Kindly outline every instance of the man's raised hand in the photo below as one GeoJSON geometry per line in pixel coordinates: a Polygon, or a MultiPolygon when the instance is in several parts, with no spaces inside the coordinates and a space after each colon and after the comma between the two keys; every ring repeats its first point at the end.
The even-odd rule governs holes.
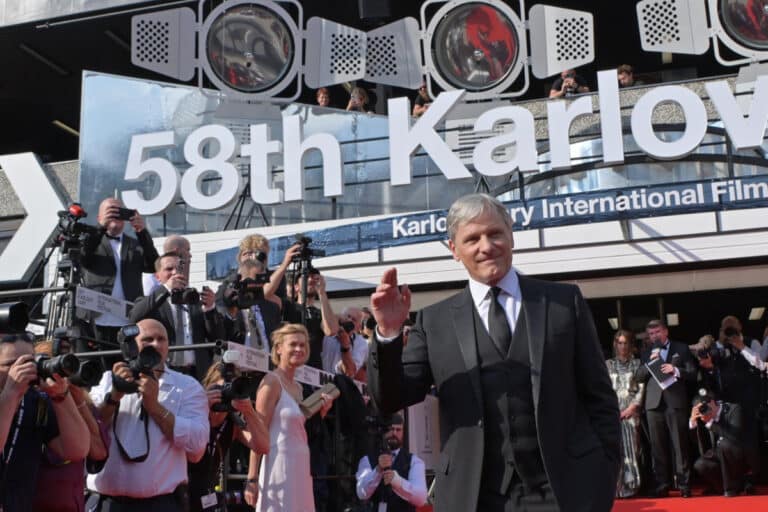
{"type": "Polygon", "coordinates": [[[400,333],[403,323],[408,317],[411,305],[411,293],[407,285],[398,286],[397,279],[397,272],[396,268],[389,268],[382,276],[381,282],[371,296],[371,310],[377,322],[377,330],[380,335],[388,338],[396,336],[400,333]]]}

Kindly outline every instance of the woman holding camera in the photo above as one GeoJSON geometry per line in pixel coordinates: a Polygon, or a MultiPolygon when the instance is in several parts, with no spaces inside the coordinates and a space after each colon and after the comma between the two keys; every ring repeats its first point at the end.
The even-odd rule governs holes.
{"type": "Polygon", "coordinates": [[[638,459],[638,455],[640,451],[640,413],[642,404],[644,385],[635,379],[635,372],[640,365],[640,360],[633,356],[634,340],[634,334],[630,331],[621,329],[616,332],[613,342],[614,358],[606,360],[609,375],[619,403],[621,423],[623,457],[617,485],[616,496],[622,498],[633,496],[640,488],[640,473],[638,459]]]}
{"type": "MultiPolygon", "coordinates": [[[[309,359],[309,334],[302,324],[287,324],[272,333],[272,359],[277,368],[265,376],[258,389],[256,399],[256,412],[269,427],[268,448],[251,454],[246,491],[247,504],[255,505],[258,512],[315,512],[310,462],[310,456],[306,432],[304,425],[306,419],[299,406],[302,399],[302,387],[295,379],[295,371],[309,359]],[[258,470],[258,480],[254,479],[258,470]]],[[[323,404],[320,410],[321,416],[325,416],[332,405],[333,397],[322,395],[323,404]]]]}
{"type": "Polygon", "coordinates": [[[209,408],[210,438],[204,454],[200,462],[188,464],[191,512],[200,512],[210,509],[215,509],[221,500],[214,489],[221,484],[223,464],[233,440],[237,439],[253,451],[261,453],[268,451],[268,434],[264,423],[259,419],[249,398],[236,398],[225,392],[226,382],[225,375],[225,363],[214,363],[208,370],[202,381],[207,394],[209,408]]]}

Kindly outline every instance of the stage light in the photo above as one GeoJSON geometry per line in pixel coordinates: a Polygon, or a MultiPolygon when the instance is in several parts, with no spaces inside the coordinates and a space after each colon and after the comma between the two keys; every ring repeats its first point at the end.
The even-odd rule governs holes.
{"type": "Polygon", "coordinates": [[[260,92],[271,88],[283,78],[289,70],[295,57],[295,43],[290,29],[285,20],[275,12],[260,5],[244,4],[222,12],[213,19],[207,32],[205,49],[207,62],[212,73],[229,87],[241,92],[248,93],[260,92]]]}
{"type": "Polygon", "coordinates": [[[637,3],[637,11],[642,50],[654,52],[668,52],[686,54],[702,54],[708,50],[712,38],[715,56],[720,64],[727,66],[738,66],[768,61],[768,0],[643,0],[637,3]],[[725,47],[741,58],[722,55],[721,46],[725,47]]]}

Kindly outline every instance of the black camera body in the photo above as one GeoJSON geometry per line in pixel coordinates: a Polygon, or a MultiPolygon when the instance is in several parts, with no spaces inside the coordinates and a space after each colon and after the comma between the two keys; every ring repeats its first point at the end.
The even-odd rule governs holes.
{"type": "Polygon", "coordinates": [[[80,366],[80,362],[78,358],[72,354],[63,354],[52,357],[45,354],[35,354],[35,360],[38,378],[41,381],[51,378],[56,374],[62,377],[69,377],[78,372],[80,366]]]}
{"type": "Polygon", "coordinates": [[[158,351],[152,346],[148,346],[139,351],[134,337],[139,334],[139,328],[135,325],[129,325],[121,328],[118,334],[118,339],[123,357],[131,372],[134,380],[130,382],[125,380],[113,373],[112,374],[114,388],[122,393],[131,394],[138,392],[138,380],[141,375],[145,375],[155,379],[154,368],[158,366],[162,361],[162,357],[158,351]]]}
{"type": "Polygon", "coordinates": [[[704,359],[708,357],[711,358],[713,363],[716,364],[724,358],[725,356],[724,350],[714,345],[710,347],[711,348],[698,350],[696,354],[697,358],[704,359]]]}
{"type": "Polygon", "coordinates": [[[99,383],[104,372],[104,365],[97,359],[90,359],[81,363],[78,372],[70,376],[69,379],[70,383],[79,387],[87,388],[95,386],[99,383]]]}
{"type": "Polygon", "coordinates": [[[237,276],[237,280],[232,284],[233,292],[229,301],[239,309],[247,309],[264,299],[264,295],[263,286],[269,282],[269,275],[265,273],[258,274],[253,278],[248,278],[242,279],[240,275],[237,276]]]}
{"type": "MultiPolygon", "coordinates": [[[[221,401],[211,406],[211,410],[217,412],[236,412],[231,403],[235,399],[241,399],[248,398],[251,393],[250,379],[238,375],[235,365],[230,358],[230,354],[234,354],[238,360],[240,355],[233,351],[226,351],[223,356],[224,360],[221,364],[221,375],[225,383],[219,387],[221,391],[221,401]]],[[[211,389],[217,389],[215,386],[211,389]]]]}
{"type": "Polygon", "coordinates": [[[295,235],[295,240],[301,247],[300,252],[293,257],[293,261],[297,261],[301,260],[310,261],[314,257],[323,257],[327,254],[324,250],[311,248],[312,239],[301,233],[295,235]]]}
{"type": "Polygon", "coordinates": [[[350,321],[343,321],[339,322],[341,327],[342,327],[347,334],[351,334],[354,330],[355,326],[354,322],[350,321]]]}
{"type": "Polygon", "coordinates": [[[137,210],[121,207],[116,210],[118,210],[117,217],[118,220],[129,221],[137,214],[137,210]]]}
{"type": "Polygon", "coordinates": [[[195,288],[171,289],[170,296],[170,300],[173,305],[190,305],[200,303],[200,294],[195,288]]]}

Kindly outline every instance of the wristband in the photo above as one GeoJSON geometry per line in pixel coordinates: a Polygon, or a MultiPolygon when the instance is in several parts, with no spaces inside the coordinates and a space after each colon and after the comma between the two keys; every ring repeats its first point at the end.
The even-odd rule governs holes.
{"type": "Polygon", "coordinates": [[[110,392],[106,394],[106,396],[105,400],[108,405],[115,406],[119,405],[119,401],[112,398],[111,392],[110,392]]]}
{"type": "Polygon", "coordinates": [[[346,347],[342,346],[341,345],[340,350],[342,353],[346,353],[350,351],[350,347],[346,347]]]}
{"type": "Polygon", "coordinates": [[[62,393],[54,397],[55,396],[50,396],[51,401],[55,403],[59,403],[63,402],[70,393],[68,386],[64,393],[62,393]]]}
{"type": "Polygon", "coordinates": [[[246,478],[246,483],[258,483],[258,478],[248,478],[247,480],[246,478]]]}

